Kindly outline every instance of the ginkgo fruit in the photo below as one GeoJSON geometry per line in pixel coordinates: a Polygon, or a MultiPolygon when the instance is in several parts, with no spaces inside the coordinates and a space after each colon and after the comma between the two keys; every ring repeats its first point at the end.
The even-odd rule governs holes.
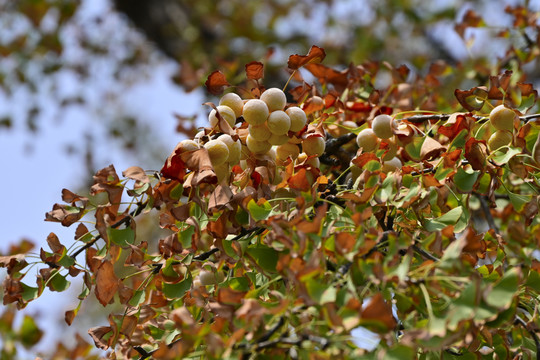
{"type": "Polygon", "coordinates": [[[358,146],[363,149],[364,152],[371,152],[375,150],[378,146],[379,142],[379,138],[378,137],[371,128],[367,128],[360,131],[357,136],[356,141],[358,146]]]}
{"type": "Polygon", "coordinates": [[[387,139],[393,136],[393,132],[394,122],[393,118],[389,115],[385,114],[380,114],[374,118],[371,124],[371,127],[376,136],[382,139],[387,139]]]}
{"type": "Polygon", "coordinates": [[[308,155],[315,155],[320,156],[324,153],[325,147],[325,140],[323,137],[317,136],[310,136],[303,140],[302,145],[303,152],[304,152],[308,155]]]}
{"type": "Polygon", "coordinates": [[[250,135],[247,136],[246,143],[247,147],[252,153],[257,154],[262,154],[266,153],[271,149],[272,145],[267,141],[258,141],[255,139],[250,135]]]}
{"type": "Polygon", "coordinates": [[[248,124],[256,126],[265,123],[268,117],[270,112],[268,107],[265,102],[259,99],[250,99],[244,104],[243,109],[243,118],[248,124]]]}
{"type": "Polygon", "coordinates": [[[290,127],[289,131],[297,132],[303,129],[307,122],[307,117],[305,113],[301,108],[294,106],[293,107],[289,107],[286,111],[286,112],[290,119],[290,127]]]}
{"type": "Polygon", "coordinates": [[[275,135],[282,135],[287,134],[290,128],[291,122],[289,116],[284,111],[278,110],[270,113],[267,121],[267,125],[271,133],[275,135]]]}
{"type": "Polygon", "coordinates": [[[240,96],[238,94],[234,93],[226,93],[220,100],[219,105],[225,105],[231,108],[234,112],[237,118],[241,116],[244,104],[244,102],[240,96]]]}
{"type": "Polygon", "coordinates": [[[267,141],[272,145],[281,145],[287,143],[290,139],[287,134],[279,135],[272,134],[270,138],[267,141]]]}
{"type": "Polygon", "coordinates": [[[213,169],[218,179],[218,183],[221,183],[224,179],[228,179],[230,175],[230,167],[228,162],[221,163],[223,164],[213,166],[213,169]]]}
{"type": "Polygon", "coordinates": [[[234,111],[229,106],[223,105],[219,105],[209,113],[209,122],[211,127],[214,128],[218,126],[218,118],[216,114],[216,108],[219,113],[227,122],[233,128],[236,122],[236,116],[234,111]]]}
{"type": "Polygon", "coordinates": [[[289,142],[284,144],[277,147],[276,150],[276,154],[277,158],[283,161],[284,161],[289,157],[294,160],[295,159],[299,156],[300,152],[300,151],[299,147],[295,144],[289,143],[289,142]]]}
{"type": "Polygon", "coordinates": [[[241,150],[241,142],[238,140],[233,140],[232,136],[227,134],[222,134],[216,139],[221,141],[226,145],[227,145],[229,151],[229,155],[227,161],[228,162],[232,164],[236,164],[240,160],[241,150]]]}
{"type": "Polygon", "coordinates": [[[209,270],[201,270],[198,277],[202,285],[205,286],[214,285],[218,283],[218,279],[216,275],[213,271],[209,270]]]}
{"type": "Polygon", "coordinates": [[[215,139],[207,142],[204,146],[208,151],[211,162],[213,166],[217,166],[222,164],[226,162],[229,156],[229,151],[227,145],[219,140],[215,139]]]}
{"type": "Polygon", "coordinates": [[[199,144],[195,141],[194,140],[186,139],[187,140],[183,140],[178,143],[177,148],[180,149],[180,152],[192,151],[196,150],[200,148],[199,144]]]}
{"type": "Polygon", "coordinates": [[[501,130],[505,130],[512,131],[514,127],[514,119],[516,118],[516,114],[513,110],[508,108],[503,105],[499,105],[490,112],[489,119],[491,123],[496,129],[501,130]]]}
{"type": "Polygon", "coordinates": [[[268,140],[271,136],[272,134],[269,129],[266,123],[264,123],[259,125],[253,126],[255,125],[249,125],[248,128],[249,134],[256,140],[260,141],[264,141],[268,140]]]}
{"type": "Polygon", "coordinates": [[[286,104],[286,95],[281,89],[277,88],[269,88],[261,94],[260,99],[266,103],[270,111],[282,110],[286,104]]]}
{"type": "Polygon", "coordinates": [[[386,173],[401,169],[402,165],[402,163],[400,159],[396,157],[395,157],[391,159],[383,162],[382,167],[382,172],[386,173]]]}
{"type": "Polygon", "coordinates": [[[513,136],[511,132],[506,130],[497,130],[492,134],[488,140],[487,145],[489,150],[493,152],[494,151],[504,146],[511,145],[513,136]]]}

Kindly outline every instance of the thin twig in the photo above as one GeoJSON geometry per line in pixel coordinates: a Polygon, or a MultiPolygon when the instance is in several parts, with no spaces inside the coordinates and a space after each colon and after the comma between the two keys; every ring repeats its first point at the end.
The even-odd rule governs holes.
{"type": "Polygon", "coordinates": [[[414,251],[415,251],[426,259],[431,260],[436,262],[440,260],[440,259],[436,257],[427,251],[414,244],[412,247],[414,251]]]}
{"type": "Polygon", "coordinates": [[[485,196],[480,195],[476,194],[477,198],[479,199],[482,210],[489,227],[495,231],[497,233],[499,233],[499,229],[495,223],[493,216],[492,216],[490,208],[485,196]]]}

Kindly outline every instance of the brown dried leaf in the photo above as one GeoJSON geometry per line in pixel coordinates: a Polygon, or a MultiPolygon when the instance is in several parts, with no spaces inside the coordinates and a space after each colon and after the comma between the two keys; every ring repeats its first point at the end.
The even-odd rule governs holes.
{"type": "Polygon", "coordinates": [[[61,204],[54,204],[53,209],[45,214],[45,221],[56,222],[60,222],[63,226],[68,227],[74,223],[80,220],[80,219],[85,213],[80,209],[61,204]]]}
{"type": "Polygon", "coordinates": [[[469,90],[465,90],[455,89],[454,94],[459,103],[468,111],[477,111],[481,110],[484,105],[485,101],[489,96],[489,95],[485,87],[475,87],[469,90]]]}
{"type": "Polygon", "coordinates": [[[95,293],[96,297],[100,303],[104,306],[110,303],[113,299],[115,294],[119,288],[119,280],[116,276],[113,265],[109,260],[104,260],[98,268],[95,275],[95,293]]]}
{"type": "Polygon", "coordinates": [[[339,91],[344,90],[347,86],[349,82],[348,74],[350,69],[346,69],[342,71],[338,71],[329,67],[325,66],[321,64],[310,63],[310,64],[305,65],[305,69],[312,73],[321,83],[328,83],[334,85],[335,89],[339,91]]]}
{"type": "Polygon", "coordinates": [[[344,255],[352,251],[353,248],[357,241],[356,240],[355,236],[348,232],[341,232],[336,235],[335,243],[335,247],[338,253],[342,255],[344,255]]]}
{"type": "Polygon", "coordinates": [[[246,75],[248,79],[257,80],[262,79],[264,76],[264,67],[263,63],[255,61],[254,61],[245,65],[245,69],[246,75]]]}
{"type": "Polygon", "coordinates": [[[230,86],[224,74],[220,70],[216,70],[209,75],[205,83],[208,91],[213,95],[218,95],[222,93],[225,87],[230,86]]]}
{"type": "Polygon", "coordinates": [[[421,152],[420,155],[422,160],[429,160],[433,159],[437,157],[442,153],[446,151],[446,147],[442,146],[439,142],[432,138],[428,136],[426,136],[421,148],[421,152]]]}
{"type": "Polygon", "coordinates": [[[465,114],[459,113],[453,113],[449,118],[444,125],[438,127],[438,132],[447,137],[451,140],[455,138],[463,129],[469,129],[468,123],[465,114]]]}
{"type": "Polygon", "coordinates": [[[131,166],[133,167],[130,167],[124,171],[122,173],[123,176],[136,181],[144,183],[149,183],[150,181],[149,177],[146,174],[144,170],[140,167],[136,166],[131,166]]]}
{"type": "Polygon", "coordinates": [[[487,147],[484,140],[479,141],[471,137],[465,144],[465,152],[464,156],[469,162],[474,170],[484,171],[487,163],[487,147]]]}
{"type": "Polygon", "coordinates": [[[57,254],[62,254],[65,248],[60,242],[58,237],[53,233],[52,232],[48,235],[47,240],[47,242],[52,251],[57,254]]]}
{"type": "Polygon", "coordinates": [[[311,63],[320,63],[324,59],[326,55],[324,49],[317,46],[313,45],[310,49],[308,54],[304,56],[305,55],[300,55],[296,54],[289,57],[288,62],[288,69],[296,70],[305,65],[311,63]]]}
{"type": "Polygon", "coordinates": [[[109,348],[112,343],[114,337],[112,336],[110,337],[106,340],[103,339],[105,335],[112,331],[112,328],[109,326],[104,326],[100,327],[95,327],[88,330],[89,335],[92,337],[96,346],[97,347],[103,350],[107,350],[109,348]]]}
{"type": "Polygon", "coordinates": [[[384,325],[386,329],[383,332],[394,329],[396,325],[396,321],[393,316],[391,304],[386,303],[381,293],[376,293],[371,299],[367,306],[362,310],[361,315],[362,320],[366,320],[375,321],[384,325]]]}

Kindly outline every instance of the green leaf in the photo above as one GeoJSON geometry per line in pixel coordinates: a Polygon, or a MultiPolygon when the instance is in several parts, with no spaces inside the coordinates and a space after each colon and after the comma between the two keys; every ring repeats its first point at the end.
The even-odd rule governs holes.
{"type": "Polygon", "coordinates": [[[115,244],[122,247],[126,247],[130,244],[134,244],[135,240],[135,233],[131,226],[123,229],[107,228],[107,232],[110,240],[115,244]]]}
{"type": "Polygon", "coordinates": [[[519,272],[516,268],[512,268],[506,271],[502,278],[494,285],[492,290],[485,297],[486,303],[499,309],[505,309],[510,307],[518,290],[520,277],[519,272]]]}
{"type": "Polygon", "coordinates": [[[37,288],[31,287],[21,282],[22,288],[23,286],[22,299],[26,302],[28,302],[35,299],[39,296],[39,289],[37,288]]]}
{"type": "Polygon", "coordinates": [[[506,164],[512,157],[522,152],[522,149],[520,149],[513,147],[509,147],[511,148],[504,148],[504,150],[498,150],[493,153],[491,157],[493,161],[500,165],[506,164]]]}
{"type": "Polygon", "coordinates": [[[59,292],[65,291],[69,287],[70,283],[70,282],[66,280],[66,277],[61,275],[57,272],[54,276],[53,274],[51,280],[50,278],[49,286],[51,290],[59,292]]]}
{"type": "Polygon", "coordinates": [[[305,284],[309,295],[319,304],[322,305],[326,303],[332,303],[336,301],[337,291],[335,287],[327,284],[322,283],[319,278],[310,278],[305,284]]]}
{"type": "Polygon", "coordinates": [[[179,239],[181,243],[183,248],[190,248],[192,243],[192,237],[195,232],[195,228],[192,226],[188,226],[178,233],[179,239]]]}
{"type": "Polygon", "coordinates": [[[438,267],[442,269],[449,269],[453,268],[457,264],[461,264],[460,258],[462,251],[466,244],[464,237],[460,237],[449,245],[446,249],[439,263],[438,267]]]}
{"type": "Polygon", "coordinates": [[[172,299],[179,299],[183,297],[187,291],[191,288],[192,282],[192,278],[191,273],[188,273],[188,276],[178,283],[174,284],[163,283],[162,286],[163,293],[167,298],[172,299]]]}
{"type": "Polygon", "coordinates": [[[145,291],[143,290],[139,290],[135,291],[132,297],[129,301],[129,305],[135,307],[137,307],[145,301],[145,291]]]}
{"type": "Polygon", "coordinates": [[[522,195],[513,193],[507,190],[507,192],[509,196],[510,201],[512,204],[515,210],[519,212],[523,210],[524,206],[531,201],[532,197],[531,195],[522,195]]]}
{"type": "Polygon", "coordinates": [[[413,348],[403,345],[395,345],[395,346],[389,349],[388,350],[384,355],[384,359],[389,360],[400,360],[415,359],[417,354],[413,348]]]}
{"type": "Polygon", "coordinates": [[[471,192],[481,171],[475,171],[471,169],[464,170],[464,169],[460,167],[457,172],[453,177],[454,182],[456,186],[460,192],[467,193],[471,192]]]}
{"type": "Polygon", "coordinates": [[[460,205],[439,217],[434,219],[427,219],[424,226],[427,231],[439,231],[450,225],[455,225],[462,215],[463,213],[463,209],[460,205]]]}
{"type": "Polygon", "coordinates": [[[18,333],[19,338],[22,344],[27,348],[34,346],[41,338],[43,334],[42,332],[38,327],[34,319],[30,315],[25,315],[21,326],[18,333]]]}
{"type": "Polygon", "coordinates": [[[247,278],[245,277],[232,277],[234,278],[230,278],[227,282],[228,286],[229,287],[234,290],[242,292],[246,292],[250,290],[250,284],[247,278]]]}
{"type": "Polygon", "coordinates": [[[268,247],[264,245],[255,245],[247,248],[246,253],[254,259],[257,265],[267,272],[272,273],[276,272],[276,268],[278,259],[278,253],[275,249],[268,247]]]}
{"type": "Polygon", "coordinates": [[[269,202],[265,200],[262,204],[263,205],[258,205],[252,198],[248,203],[247,208],[250,214],[255,221],[258,221],[265,220],[271,212],[272,208],[269,202]]]}
{"type": "Polygon", "coordinates": [[[405,146],[405,150],[412,160],[418,161],[421,160],[421,149],[423,144],[425,140],[425,137],[420,137],[414,136],[416,137],[413,137],[411,142],[405,146]]]}

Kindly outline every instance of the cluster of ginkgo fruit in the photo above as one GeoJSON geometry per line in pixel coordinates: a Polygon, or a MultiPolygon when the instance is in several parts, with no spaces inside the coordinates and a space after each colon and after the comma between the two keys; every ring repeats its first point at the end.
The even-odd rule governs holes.
{"type": "Polygon", "coordinates": [[[504,147],[512,144],[513,138],[514,123],[519,121],[519,117],[517,115],[512,109],[508,108],[503,105],[499,105],[490,112],[489,119],[492,126],[496,129],[489,138],[487,142],[488,149],[492,152],[504,147]]]}
{"type": "Polygon", "coordinates": [[[311,166],[319,168],[320,164],[318,157],[324,153],[325,147],[325,138],[318,134],[305,134],[299,135],[305,128],[308,121],[306,113],[298,106],[287,106],[286,94],[279,88],[269,88],[261,94],[260,98],[244,100],[236,93],[228,93],[221,97],[219,104],[210,112],[208,119],[212,132],[201,131],[191,140],[183,140],[179,145],[182,152],[196,150],[202,147],[207,149],[213,167],[220,182],[229,177],[231,167],[238,164],[244,169],[246,165],[246,159],[251,156],[260,159],[270,159],[278,164],[283,164],[289,159],[298,163],[305,162],[311,166]],[[233,130],[238,130],[237,123],[241,123],[240,118],[247,124],[247,132],[235,131],[238,136],[221,133],[220,124],[220,118],[224,119],[233,130]]]}

